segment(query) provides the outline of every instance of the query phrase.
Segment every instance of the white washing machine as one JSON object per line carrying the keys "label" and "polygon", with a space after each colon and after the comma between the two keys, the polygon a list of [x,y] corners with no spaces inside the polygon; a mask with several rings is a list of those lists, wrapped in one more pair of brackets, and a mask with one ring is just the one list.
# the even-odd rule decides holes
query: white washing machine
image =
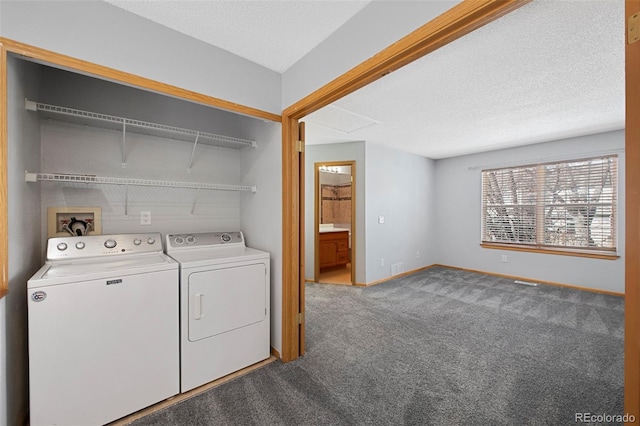
{"label": "white washing machine", "polygon": [[48,240],[46,264],[27,282],[28,304],[30,411],[30,425],[96,425],[108,423],[179,393],[179,347],[178,264],[162,251],[162,236],[158,233],[52,238]]}
{"label": "white washing machine", "polygon": [[270,253],[246,247],[243,234],[237,231],[166,235],[166,253],[179,262],[180,268],[181,392],[185,392],[270,357]]}

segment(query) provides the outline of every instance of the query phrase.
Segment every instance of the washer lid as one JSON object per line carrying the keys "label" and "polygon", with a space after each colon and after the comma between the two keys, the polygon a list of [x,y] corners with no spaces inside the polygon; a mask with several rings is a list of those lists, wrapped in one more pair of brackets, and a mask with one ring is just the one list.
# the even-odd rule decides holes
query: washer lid
{"label": "washer lid", "polygon": [[105,278],[103,277],[138,274],[171,269],[177,269],[178,265],[174,260],[162,253],[153,253],[142,255],[133,255],[117,257],[105,257],[56,261],[48,261],[28,282],[28,288]]}

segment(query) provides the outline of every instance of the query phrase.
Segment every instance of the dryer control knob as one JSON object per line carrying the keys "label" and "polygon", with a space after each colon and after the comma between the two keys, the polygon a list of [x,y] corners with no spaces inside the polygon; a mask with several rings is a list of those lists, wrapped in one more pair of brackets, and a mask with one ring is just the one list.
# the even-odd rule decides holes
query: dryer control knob
{"label": "dryer control knob", "polygon": [[83,242],[77,242],[75,245],[76,248],[80,250],[84,249],[85,247],[85,243]]}
{"label": "dryer control knob", "polygon": [[176,236],[178,237],[175,237],[175,243],[178,244],[183,244],[184,242],[184,238],[180,236]]}
{"label": "dryer control knob", "polygon": [[231,241],[231,236],[228,234],[225,233],[221,235],[221,239],[223,242],[227,242]]}
{"label": "dryer control knob", "polygon": [[192,235],[190,235],[186,237],[186,240],[187,244],[192,244],[196,242],[194,241],[196,241],[194,236]]}
{"label": "dryer control knob", "polygon": [[63,251],[67,249],[67,244],[65,243],[61,243],[57,244],[57,249],[61,251]]}
{"label": "dryer control knob", "polygon": [[117,243],[114,239],[109,239],[105,241],[104,246],[107,248],[111,249],[116,247]]}
{"label": "dryer control knob", "polygon": [[150,237],[147,239],[147,243],[151,245],[153,245],[155,242],[156,241],[154,237]]}
{"label": "dryer control knob", "polygon": [[135,238],[133,242],[134,244],[135,245],[140,245],[142,242],[142,240],[138,238],[136,238],[136,240]]}

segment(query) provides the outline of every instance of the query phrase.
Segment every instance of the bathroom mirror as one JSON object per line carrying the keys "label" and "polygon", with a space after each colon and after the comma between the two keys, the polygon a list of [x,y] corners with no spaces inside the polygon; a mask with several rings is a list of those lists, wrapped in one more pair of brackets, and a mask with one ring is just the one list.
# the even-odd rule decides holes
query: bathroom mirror
{"label": "bathroom mirror", "polygon": [[328,225],[332,224],[341,228],[350,228],[351,220],[351,205],[352,195],[351,166],[329,166],[321,165],[319,171],[320,201],[320,224]]}

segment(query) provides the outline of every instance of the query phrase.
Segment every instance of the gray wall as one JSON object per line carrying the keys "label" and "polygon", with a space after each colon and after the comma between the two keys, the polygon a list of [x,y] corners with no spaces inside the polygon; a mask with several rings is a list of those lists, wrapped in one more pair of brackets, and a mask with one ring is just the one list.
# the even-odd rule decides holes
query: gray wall
{"label": "gray wall", "polygon": [[24,177],[25,168],[38,168],[40,163],[40,130],[36,118],[27,113],[24,108],[24,97],[37,96],[39,87],[39,71],[36,66],[8,57],[8,78],[8,184],[9,260],[8,270],[9,286],[9,294],[0,301],[0,374],[2,385],[0,389],[0,424],[13,425],[23,424],[26,417],[28,400],[27,310],[26,295],[26,282],[41,266],[39,247],[41,235],[40,218],[40,188],[26,183]]}
{"label": "gray wall", "polygon": [[197,92],[278,114],[283,109],[362,62],[453,6],[460,1],[425,2],[421,1],[373,1],[310,53],[291,67],[282,75],[223,50],[193,39],[104,2],[91,0],[77,1],[39,1],[1,0],[0,5],[0,36],[4,37]]}
{"label": "gray wall", "polygon": [[247,246],[271,252],[271,345],[282,354],[282,189],[281,168],[282,170],[281,127],[279,123],[255,121],[249,128],[252,138],[259,141],[258,147],[254,149],[242,149],[240,158],[241,184],[252,185],[257,183],[257,193],[241,193],[240,216],[240,224],[245,234]]}
{"label": "gray wall", "polygon": [[344,161],[355,161],[355,176],[356,214],[355,243],[352,235],[352,244],[356,249],[355,269],[356,275],[356,283],[366,284],[366,276],[365,215],[366,206],[365,193],[365,175],[367,167],[365,163],[365,142],[353,142],[349,143],[314,145],[308,145],[305,150],[305,278],[312,281],[314,277],[314,197],[316,192],[314,186],[314,166],[315,162]]}
{"label": "gray wall", "polygon": [[[366,148],[366,228],[366,282],[370,283],[396,275],[402,272],[414,270],[435,263],[436,234],[435,228],[441,226],[435,219],[436,206],[433,201],[435,197],[435,168],[433,160],[377,144],[367,143]],[[400,270],[393,273],[391,267],[395,264],[401,264]],[[384,216],[384,223],[378,223],[379,216]],[[385,266],[380,266],[383,258]]]}
{"label": "gray wall", "polygon": [[[624,131],[616,131],[570,139],[441,160],[436,161],[437,190],[435,199],[438,249],[435,263],[528,278],[532,280],[541,280],[624,293],[625,200],[624,161]],[[619,154],[618,186],[619,190],[617,230],[619,260],[603,260],[578,257],[486,249],[480,248],[481,226],[481,169],[565,159],[581,158],[611,152]],[[502,255],[507,255],[508,263],[501,262]]]}
{"label": "gray wall", "polygon": [[[356,283],[369,284],[392,276],[391,265],[401,264],[400,269],[394,271],[393,275],[427,266],[435,263],[435,206],[433,202],[435,195],[435,168],[433,160],[376,144],[361,142],[313,145],[307,147],[305,153],[305,276],[308,280],[313,278],[314,254],[314,162],[356,160]],[[384,224],[378,224],[378,216],[385,216]],[[379,262],[384,258],[384,266]]]}
{"label": "gray wall", "polygon": [[[42,135],[42,162],[37,171],[88,174],[103,176],[195,182],[241,184],[240,150],[198,144],[191,170],[187,170],[194,143],[140,135],[128,131],[125,145],[126,167],[122,169],[122,133],[118,130],[111,130],[53,121],[43,121],[41,125]],[[42,222],[46,225],[46,208],[58,206],[101,206],[103,233],[149,232],[171,233],[207,231],[240,228],[240,192],[200,190],[167,188],[101,185],[66,185],[44,182],[39,184],[42,189]],[[198,130],[229,136],[253,139],[249,130],[258,120],[92,78],[46,67],[41,99],[52,104]],[[151,225],[140,225],[140,211],[151,211]]]}
{"label": "gray wall", "polygon": [[348,71],[455,5],[461,1],[373,1],[309,53],[283,73],[283,94],[282,105],[283,109]]}
{"label": "gray wall", "polygon": [[280,74],[220,49],[204,43],[101,1],[23,1],[1,0],[0,5],[0,36],[4,37],[70,56],[225,100],[279,114],[281,110],[281,78]]}

